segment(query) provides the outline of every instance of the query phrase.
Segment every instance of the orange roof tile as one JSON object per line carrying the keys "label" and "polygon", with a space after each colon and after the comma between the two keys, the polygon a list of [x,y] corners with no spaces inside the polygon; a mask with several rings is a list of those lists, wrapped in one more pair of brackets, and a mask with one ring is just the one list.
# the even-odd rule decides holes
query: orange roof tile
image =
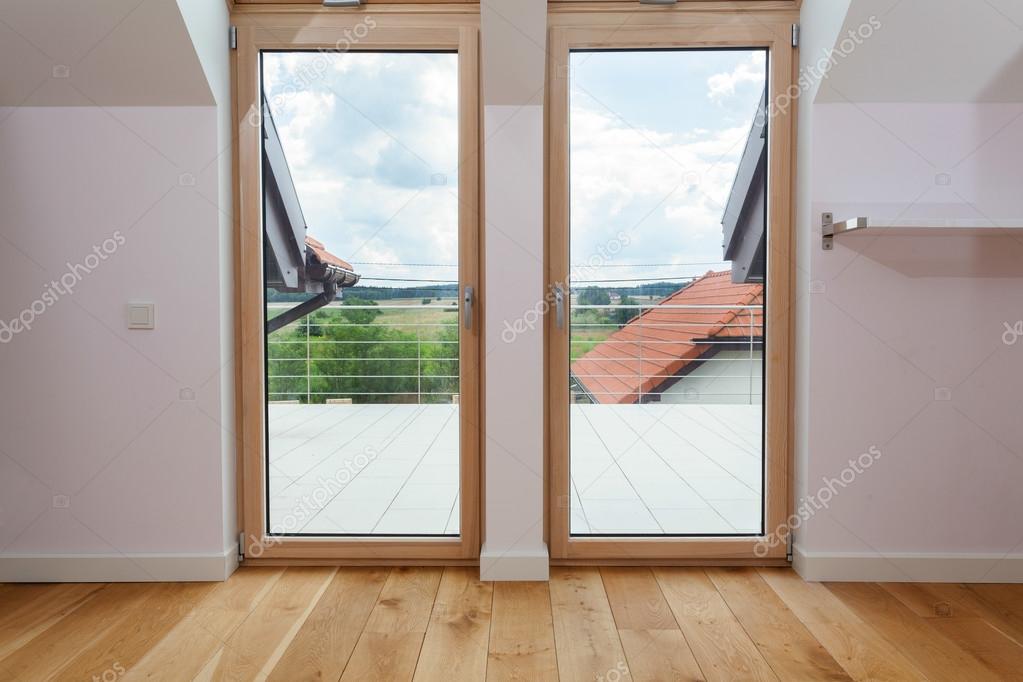
{"label": "orange roof tile", "polygon": [[[698,342],[716,338],[750,338],[750,312],[739,306],[763,305],[763,286],[758,284],[732,284],[730,271],[708,273],[634,318],[572,364],[571,372],[597,402],[609,404],[636,403],[639,393],[655,392],[658,386],[710,350],[712,344]],[[763,312],[762,308],[753,311],[753,338],[762,337]],[[673,308],[668,305],[687,306],[737,306],[733,308]]]}
{"label": "orange roof tile", "polygon": [[306,234],[305,241],[306,245],[312,250],[321,263],[336,266],[354,273],[353,267],[350,264],[331,253],[327,251],[323,243]]}

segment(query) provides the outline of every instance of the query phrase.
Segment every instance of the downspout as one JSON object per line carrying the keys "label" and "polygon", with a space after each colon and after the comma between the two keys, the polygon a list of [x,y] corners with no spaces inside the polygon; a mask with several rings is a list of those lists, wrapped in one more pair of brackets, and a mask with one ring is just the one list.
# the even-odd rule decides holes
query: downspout
{"label": "downspout", "polygon": [[338,289],[337,285],[334,281],[323,282],[324,292],[302,303],[267,321],[266,326],[267,335],[331,303],[336,297]]}

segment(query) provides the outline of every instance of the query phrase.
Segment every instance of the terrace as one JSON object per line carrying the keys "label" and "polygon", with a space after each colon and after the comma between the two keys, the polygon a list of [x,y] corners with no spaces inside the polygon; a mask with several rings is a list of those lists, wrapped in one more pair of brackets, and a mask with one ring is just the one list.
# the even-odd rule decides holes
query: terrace
{"label": "terrace", "polygon": [[[319,535],[456,535],[459,531],[459,434],[457,305],[451,300],[426,300],[331,306],[274,331],[268,338],[269,392],[269,523],[274,532]],[[725,306],[650,302],[635,305],[640,314],[623,325],[614,306],[577,306],[572,323],[586,339],[577,342],[607,360],[607,351],[644,358],[614,381],[640,387],[631,400],[596,401],[580,386],[596,377],[607,386],[608,376],[590,377],[575,371],[571,425],[571,530],[572,534],[728,535],[760,532],[762,480],[759,342],[749,330],[720,349],[692,321],[695,314],[719,318]],[[734,312],[745,317],[725,324],[724,331],[762,326],[762,306],[751,305]],[[687,357],[685,365],[660,363],[655,374],[649,363],[669,353]],[[697,341],[666,338],[665,332],[684,327]],[[735,343],[743,346],[742,358],[727,356]],[[270,315],[288,304],[270,304]],[[644,334],[626,340],[640,326]]]}
{"label": "terrace", "polygon": [[[458,405],[370,404],[270,404],[270,526],[279,532],[314,534],[414,534],[435,535],[458,534]],[[761,467],[759,438],[761,413],[758,405],[572,405],[572,533],[579,534],[727,534],[758,532],[760,527]]]}

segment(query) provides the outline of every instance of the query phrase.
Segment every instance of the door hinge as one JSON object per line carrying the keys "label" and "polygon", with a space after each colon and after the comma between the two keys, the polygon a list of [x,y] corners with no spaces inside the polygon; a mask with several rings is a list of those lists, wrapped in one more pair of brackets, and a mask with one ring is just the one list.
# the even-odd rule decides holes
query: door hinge
{"label": "door hinge", "polygon": [[796,23],[793,23],[791,29],[792,33],[791,37],[791,41],[792,47],[798,47],[800,40],[800,24]]}
{"label": "door hinge", "polygon": [[229,27],[229,46],[231,50],[237,49],[237,28],[234,24]]}
{"label": "door hinge", "polygon": [[790,531],[787,537],[786,559],[790,564],[793,560],[793,551],[794,533]]}
{"label": "door hinge", "polygon": [[240,532],[238,538],[238,561],[240,562],[244,561],[245,555],[245,536],[244,532]]}

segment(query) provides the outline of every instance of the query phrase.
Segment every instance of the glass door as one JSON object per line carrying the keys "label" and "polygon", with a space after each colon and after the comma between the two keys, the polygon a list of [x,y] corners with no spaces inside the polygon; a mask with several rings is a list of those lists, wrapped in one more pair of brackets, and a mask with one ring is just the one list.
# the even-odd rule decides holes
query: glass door
{"label": "glass door", "polygon": [[564,145],[565,164],[552,169],[552,195],[563,190],[565,199],[552,201],[552,284],[560,308],[551,329],[552,477],[552,545],[556,557],[754,555],[754,543],[764,539],[779,509],[767,496],[784,494],[777,478],[769,482],[771,457],[787,457],[769,444],[766,350],[774,320],[767,306],[773,283],[769,262],[776,230],[770,229],[771,139],[775,122],[769,114],[771,54],[766,45],[686,48],[573,45],[568,31],[554,44],[567,66],[558,82],[552,114],[565,117],[564,137],[554,132],[551,145]]}
{"label": "glass door", "polygon": [[[259,556],[417,557],[432,558],[474,556],[478,550],[477,357],[479,336],[477,278],[477,120],[475,31],[457,27],[431,34],[437,46],[396,49],[422,32],[379,26],[354,49],[255,49],[251,55],[258,74],[254,106],[258,107],[261,241],[262,444],[258,478],[246,498],[247,527],[259,524]],[[374,50],[374,39],[388,46]]]}

